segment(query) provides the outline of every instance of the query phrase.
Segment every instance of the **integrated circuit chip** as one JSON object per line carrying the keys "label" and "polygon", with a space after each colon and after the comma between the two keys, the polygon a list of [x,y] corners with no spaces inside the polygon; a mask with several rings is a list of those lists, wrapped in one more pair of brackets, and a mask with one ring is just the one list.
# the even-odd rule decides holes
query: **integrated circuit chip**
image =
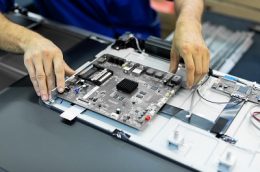
{"label": "integrated circuit chip", "polygon": [[124,79],[116,85],[117,90],[122,91],[122,92],[130,94],[131,93],[136,90],[137,86],[138,88],[138,84],[137,82],[124,78],[126,79]]}

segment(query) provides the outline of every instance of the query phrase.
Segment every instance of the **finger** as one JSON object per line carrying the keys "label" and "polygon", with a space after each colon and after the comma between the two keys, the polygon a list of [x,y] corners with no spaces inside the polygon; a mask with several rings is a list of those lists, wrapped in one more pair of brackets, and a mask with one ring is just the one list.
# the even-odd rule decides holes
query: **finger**
{"label": "finger", "polygon": [[76,73],[75,72],[75,71],[67,65],[67,64],[64,60],[64,64],[65,72],[66,76],[70,76]]}
{"label": "finger", "polygon": [[64,79],[65,74],[64,65],[63,58],[56,57],[53,62],[54,64],[54,69],[56,80],[56,84],[59,92],[62,93],[64,91],[65,83],[65,77]]}
{"label": "finger", "polygon": [[180,59],[179,55],[177,54],[175,50],[173,50],[171,54],[170,68],[170,72],[176,73],[177,72]]}
{"label": "finger", "polygon": [[199,54],[191,56],[193,57],[193,59],[195,67],[194,83],[195,84],[197,84],[200,80],[202,77],[202,69],[203,57]]}
{"label": "finger", "polygon": [[48,94],[46,82],[46,76],[44,72],[43,63],[40,57],[35,57],[34,56],[33,61],[35,67],[36,75],[36,79],[39,87],[40,93],[42,100],[47,101],[48,99]]}
{"label": "finger", "polygon": [[25,67],[26,67],[30,77],[32,83],[35,91],[38,96],[40,96],[40,90],[36,79],[36,75],[34,66],[31,59],[27,58],[29,59],[25,60],[24,65],[25,63]]}
{"label": "finger", "polygon": [[55,87],[55,77],[53,67],[53,62],[51,58],[49,57],[50,60],[46,60],[49,58],[47,57],[44,58],[47,59],[43,61],[44,67],[44,71],[46,75],[46,79],[48,91],[48,94],[50,94],[52,89],[56,88]]}
{"label": "finger", "polygon": [[203,58],[203,71],[202,71],[204,75],[208,73],[209,69],[210,61],[210,52],[208,50],[204,53]]}
{"label": "finger", "polygon": [[185,64],[186,70],[187,84],[188,88],[191,88],[193,86],[194,80],[194,76],[195,68],[192,56],[191,54],[186,54],[188,55],[183,55],[183,57]]}

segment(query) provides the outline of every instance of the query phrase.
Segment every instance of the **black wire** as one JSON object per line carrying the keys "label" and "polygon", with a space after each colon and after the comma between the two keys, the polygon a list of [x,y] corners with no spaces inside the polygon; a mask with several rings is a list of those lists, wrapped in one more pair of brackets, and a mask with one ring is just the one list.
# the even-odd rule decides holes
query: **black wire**
{"label": "black wire", "polygon": [[[231,102],[217,102],[209,100],[202,96],[198,89],[197,88],[197,92],[199,96],[199,97],[208,102],[216,104],[227,104]],[[234,102],[236,102],[235,100]]]}
{"label": "black wire", "polygon": [[[202,96],[200,92],[199,93],[199,89],[197,89],[197,94],[198,92],[199,97],[208,102],[216,104],[226,104],[231,102],[217,102],[209,100]],[[206,79],[199,85],[202,86],[209,80],[210,76],[209,74],[207,78],[208,79]]]}

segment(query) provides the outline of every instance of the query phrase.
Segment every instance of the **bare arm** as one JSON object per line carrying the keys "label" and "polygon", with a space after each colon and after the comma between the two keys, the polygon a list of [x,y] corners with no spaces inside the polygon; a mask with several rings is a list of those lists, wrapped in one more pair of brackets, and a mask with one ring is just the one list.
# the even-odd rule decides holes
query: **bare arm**
{"label": "bare arm", "polygon": [[48,100],[50,92],[56,85],[61,93],[64,89],[64,83],[65,85],[64,77],[65,73],[69,74],[73,74],[73,70],[69,68],[65,62],[64,63],[63,56],[61,50],[50,41],[38,34],[23,27],[18,25],[11,22],[7,19],[0,13],[0,31],[0,48],[10,52],[19,53],[24,53],[24,63],[28,71],[31,80],[35,90],[38,96],[41,96],[43,100]]}
{"label": "bare arm", "polygon": [[177,14],[177,19],[175,33],[172,50],[171,59],[171,71],[176,72],[179,62],[180,58],[183,58],[186,66],[187,84],[190,88],[195,84],[201,80],[204,75],[208,72],[209,66],[209,62],[210,56],[209,51],[203,39],[201,31],[202,28],[201,23],[201,18],[203,11],[204,5],[203,0],[175,0],[175,6]]}
{"label": "bare arm", "polygon": [[16,53],[23,53],[26,47],[26,45],[30,44],[30,42],[31,38],[35,37],[39,37],[40,35],[37,34],[28,30],[21,26],[15,24],[11,22],[7,19],[0,13],[0,24],[1,22],[0,28],[1,32],[0,33],[0,48],[5,50],[8,51]]}

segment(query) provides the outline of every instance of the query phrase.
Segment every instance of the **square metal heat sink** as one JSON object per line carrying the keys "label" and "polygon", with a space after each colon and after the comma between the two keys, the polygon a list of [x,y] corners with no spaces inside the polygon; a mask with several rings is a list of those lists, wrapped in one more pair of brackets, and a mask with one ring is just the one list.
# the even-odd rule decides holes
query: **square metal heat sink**
{"label": "square metal heat sink", "polygon": [[130,94],[131,93],[136,90],[137,86],[138,88],[138,83],[134,81],[124,78],[123,80],[119,82],[116,86],[117,90],[122,91],[122,92]]}

